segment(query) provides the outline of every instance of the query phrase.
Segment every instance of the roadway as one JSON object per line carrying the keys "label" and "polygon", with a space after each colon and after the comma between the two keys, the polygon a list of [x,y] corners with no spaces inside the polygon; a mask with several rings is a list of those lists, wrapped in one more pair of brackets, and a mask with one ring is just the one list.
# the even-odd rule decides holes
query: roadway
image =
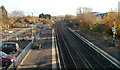
{"label": "roadway", "polygon": [[92,70],[97,69],[104,70],[114,68],[112,69],[117,69],[119,70],[117,66],[109,61],[109,60],[104,57],[99,53],[97,52],[82,40],[78,37],[72,32],[70,31],[64,23],[64,21],[58,21],[56,27],[56,31],[57,43],[59,48],[58,48],[60,53],[61,53],[60,55],[61,67],[65,70],[73,68],[73,69],[77,70],[82,69],[87,69],[85,68]]}

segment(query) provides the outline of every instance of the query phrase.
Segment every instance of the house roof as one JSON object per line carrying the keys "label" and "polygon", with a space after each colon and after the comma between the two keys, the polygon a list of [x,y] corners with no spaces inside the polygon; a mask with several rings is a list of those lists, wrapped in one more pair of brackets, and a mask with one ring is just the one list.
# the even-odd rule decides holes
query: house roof
{"label": "house roof", "polygon": [[108,13],[104,13],[96,12],[91,12],[93,15],[100,16],[103,20],[105,14],[106,16],[107,14]]}

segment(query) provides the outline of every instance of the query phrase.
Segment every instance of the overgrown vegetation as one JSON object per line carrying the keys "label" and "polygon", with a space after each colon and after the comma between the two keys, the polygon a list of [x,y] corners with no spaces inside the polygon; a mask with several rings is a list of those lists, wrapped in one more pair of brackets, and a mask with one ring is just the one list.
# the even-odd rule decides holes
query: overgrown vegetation
{"label": "overgrown vegetation", "polygon": [[[3,30],[5,30],[16,27],[27,27],[27,25],[28,23],[37,22],[39,21],[39,18],[37,17],[32,16],[28,15],[29,16],[24,16],[24,13],[21,11],[14,11],[12,12],[11,12],[7,18],[8,19],[3,20],[5,21],[2,20],[0,25],[2,26]],[[4,18],[4,17],[3,16],[3,18]]]}
{"label": "overgrown vegetation", "polygon": [[43,14],[43,13],[39,15],[39,18],[41,18],[48,19],[46,18],[51,19],[51,15],[49,14]]}
{"label": "overgrown vegetation", "polygon": [[52,26],[56,23],[55,22],[52,18],[51,20],[51,15],[49,14],[43,14],[43,13],[39,15],[40,21],[46,24],[49,24],[50,27],[54,27]]}
{"label": "overgrown vegetation", "polygon": [[115,28],[117,32],[116,34],[119,38],[120,36],[120,20],[119,16],[120,18],[120,13],[118,13],[115,11],[113,11],[113,10],[107,13],[105,13],[101,14],[105,16],[97,15],[96,16],[96,12],[91,12],[91,9],[89,8],[81,8],[81,6],[78,10],[78,12],[76,16],[70,15],[66,14],[68,15],[65,15],[65,21],[66,21],[68,26],[72,27],[76,26],[80,28],[91,30],[97,32],[102,33],[106,34],[105,33],[109,35],[110,35],[114,34],[112,33],[112,29],[110,28],[114,27]]}
{"label": "overgrown vegetation", "polygon": [[14,11],[8,14],[6,8],[5,10],[4,6],[1,7],[3,11],[6,11],[1,13],[3,14],[4,12],[5,16],[3,17],[4,16],[0,16],[2,17],[0,23],[1,27],[2,25],[2,30],[5,30],[16,27],[27,27],[28,25],[26,24],[34,24],[32,23],[40,21],[46,24],[48,24],[52,27],[54,23],[55,25],[55,22],[51,19],[51,15],[49,14],[43,14],[43,13],[38,16],[40,17],[36,17],[32,15],[33,16],[27,15],[29,16],[25,16],[23,11],[17,10],[18,11]]}

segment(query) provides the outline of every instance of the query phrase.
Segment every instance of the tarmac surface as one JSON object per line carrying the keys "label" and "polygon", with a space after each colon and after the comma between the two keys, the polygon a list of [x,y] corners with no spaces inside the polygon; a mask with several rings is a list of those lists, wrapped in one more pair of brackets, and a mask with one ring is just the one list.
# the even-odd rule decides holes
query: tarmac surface
{"label": "tarmac surface", "polygon": [[47,31],[43,32],[38,41],[41,45],[41,48],[39,49],[31,49],[20,64],[17,69],[18,70],[38,70],[42,69],[43,70],[43,69],[48,70],[52,70],[52,30],[45,30]]}

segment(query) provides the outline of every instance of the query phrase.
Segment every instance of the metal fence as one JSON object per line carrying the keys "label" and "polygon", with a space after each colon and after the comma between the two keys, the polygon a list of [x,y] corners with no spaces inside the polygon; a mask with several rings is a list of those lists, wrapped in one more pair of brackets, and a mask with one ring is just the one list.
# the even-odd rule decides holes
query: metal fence
{"label": "metal fence", "polygon": [[[17,70],[15,69],[19,66],[17,65],[21,65],[20,64],[28,52],[29,52],[35,41],[34,39],[32,43],[31,41],[26,47],[17,57],[14,61],[7,69],[8,70]],[[36,40],[42,33],[43,32],[48,28],[48,25],[45,25],[43,29],[39,30],[41,31],[35,36]]]}
{"label": "metal fence", "polygon": [[26,47],[19,55],[14,61],[8,68],[7,70],[15,70],[17,67],[21,62],[24,58],[31,48],[32,44],[32,42],[30,42]]}

